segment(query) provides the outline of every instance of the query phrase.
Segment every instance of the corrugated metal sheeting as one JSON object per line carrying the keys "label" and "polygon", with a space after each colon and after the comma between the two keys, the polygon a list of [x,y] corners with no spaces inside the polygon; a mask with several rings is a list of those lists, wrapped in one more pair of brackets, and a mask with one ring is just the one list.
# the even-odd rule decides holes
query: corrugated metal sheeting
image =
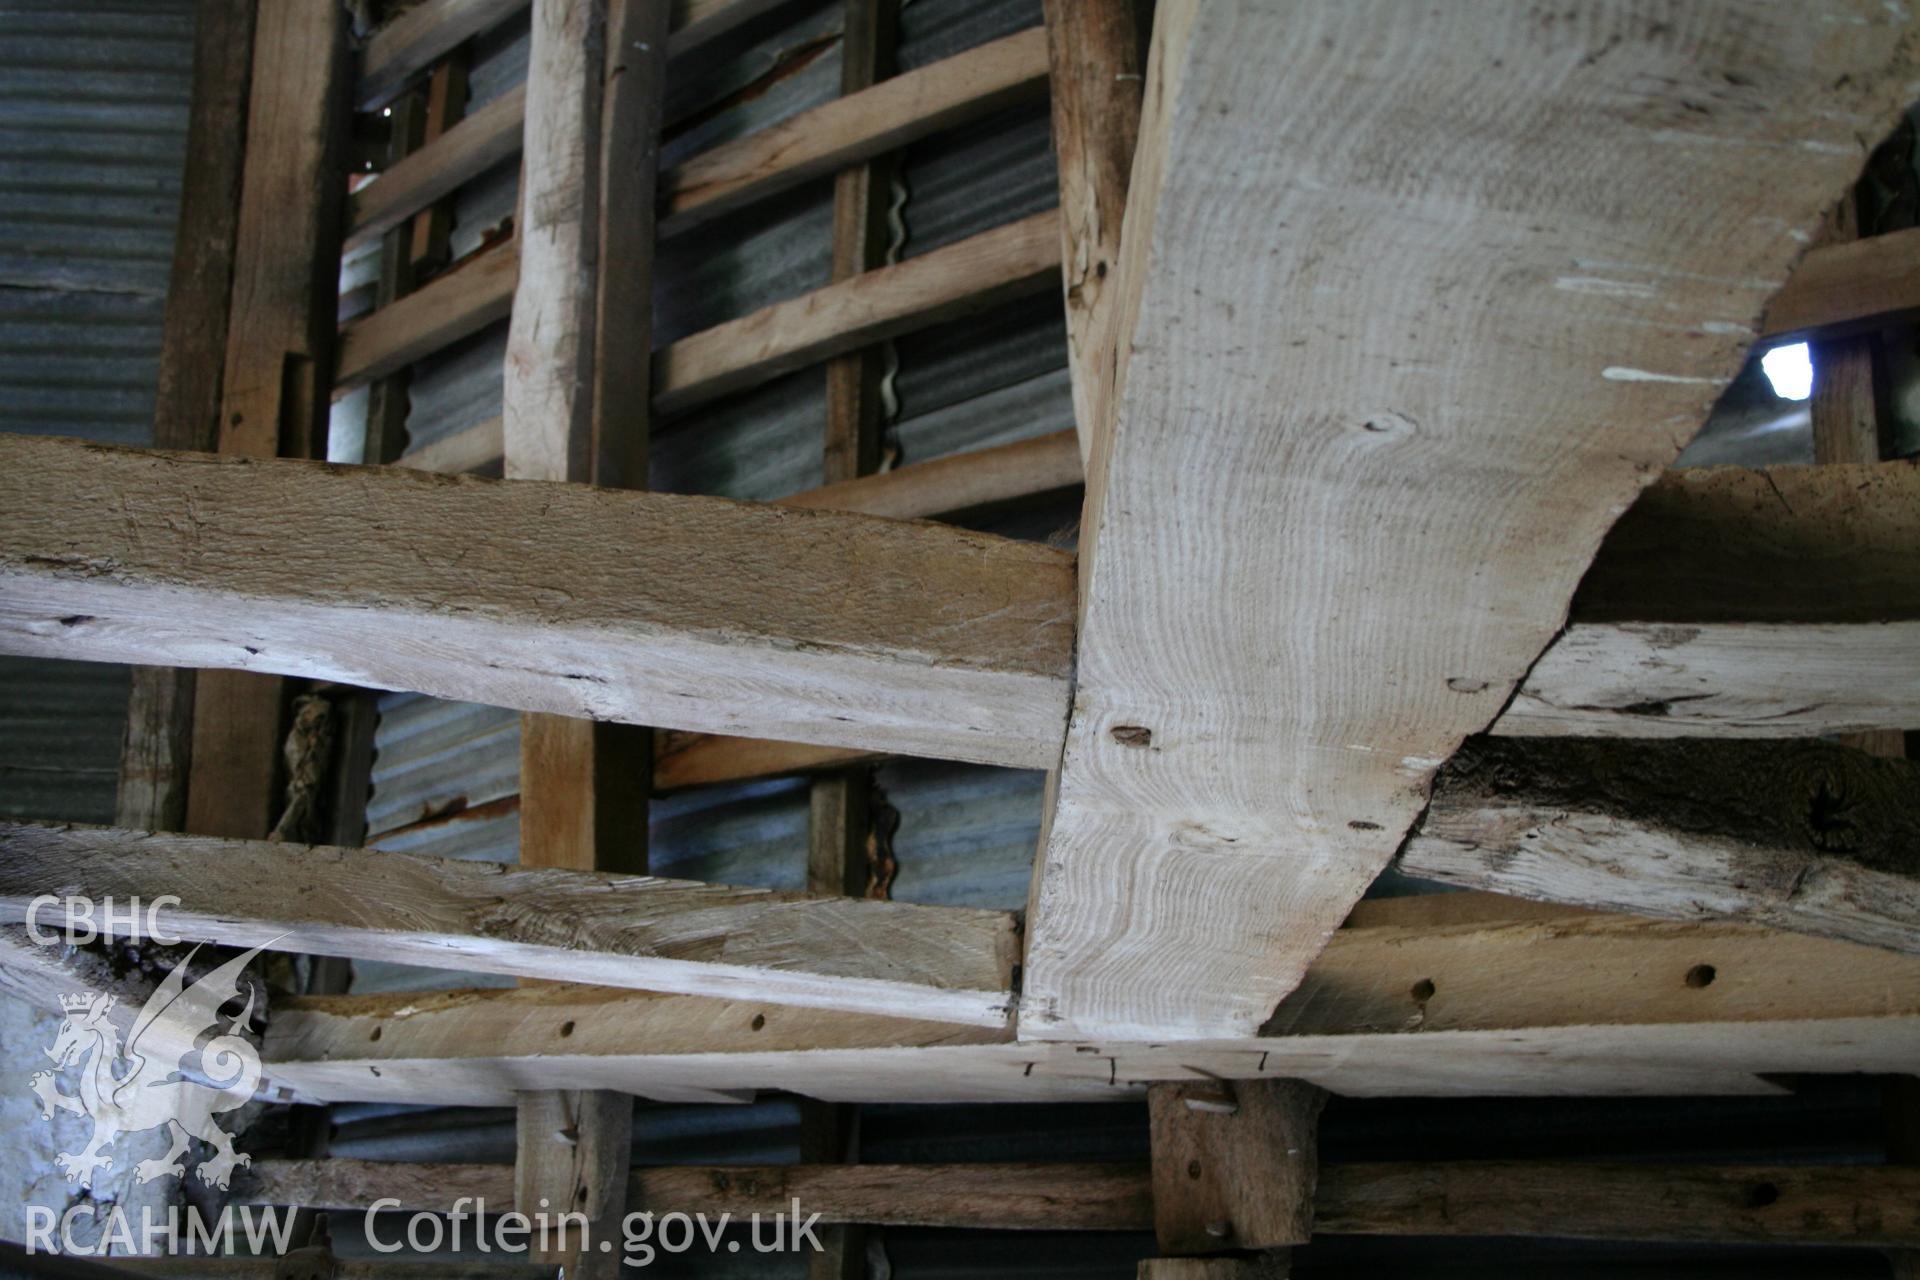
{"label": "corrugated metal sheeting", "polygon": [[[0,428],[146,440],[191,66],[191,0],[0,1],[1,216]],[[1559,1100],[1334,1101],[1324,1127],[1328,1159],[1548,1157],[1873,1161],[1882,1152],[1877,1097],[1870,1083],[1835,1081],[1786,1099],[1581,1101]],[[1071,425],[1060,303],[1046,294],[900,340],[893,448],[906,464]],[[508,862],[517,849],[518,716],[501,710],[396,693],[384,697],[369,828],[381,848]],[[880,791],[899,812],[897,897],[921,903],[1022,907],[1041,808],[1039,774],[904,760],[877,770]],[[113,668],[0,661],[0,812],[101,821],[110,812],[125,676]],[[1874,1254],[1477,1242],[1327,1240],[1295,1254],[1298,1275],[1844,1276],[1885,1274]],[[660,249],[656,337],[663,342],[826,282],[830,187],[824,181],[670,241]],[[666,163],[824,101],[838,90],[838,3],[791,3],[674,69]],[[809,369],[664,426],[654,444],[656,488],[770,499],[819,483],[823,379]],[[912,147],[897,191],[909,257],[1054,203],[1045,108],[1030,105]],[[1147,1134],[1141,1105],[861,1108],[863,1158],[875,1161],[1142,1159]],[[653,865],[663,874],[788,889],[801,885],[806,847],[807,784],[778,780],[671,796],[654,804]],[[899,1275],[1128,1275],[1153,1245],[1145,1236],[889,1230],[875,1260]],[[798,1109],[790,1098],[737,1107],[640,1106],[634,1153],[639,1162],[765,1163],[796,1158]],[[336,1107],[335,1155],[373,1159],[511,1161],[513,1117],[495,1110]],[[503,325],[418,365],[412,381],[411,440],[422,445],[498,414]],[[901,66],[911,69],[1040,21],[1039,0],[913,0],[902,10]],[[455,251],[470,252],[512,212],[518,161],[508,161],[458,194]],[[528,35],[524,15],[475,41],[473,107],[523,81]],[[1768,450],[1801,448],[1804,420],[1779,428],[1780,403],[1752,387],[1712,447],[1740,457],[1739,430],[1766,437]],[[803,1262],[743,1253],[662,1258],[651,1269],[665,1275],[800,1275]],[[360,964],[358,990],[486,983],[483,977]],[[1017,536],[1070,540],[1076,511],[1064,504],[988,525]],[[352,1247],[352,1222],[339,1219],[335,1242]]]}
{"label": "corrugated metal sheeting", "polygon": [[[904,464],[1072,426],[1060,300],[1048,293],[900,341],[899,410],[890,441]],[[379,846],[498,861],[516,857],[517,717],[409,694],[384,698],[369,829]],[[932,762],[900,762],[879,771],[881,789],[901,814],[896,895],[905,900],[1014,908],[1023,904],[1039,813],[1040,775]],[[828,282],[831,183],[818,183],[665,242],[659,252],[656,324],[663,342]],[[814,367],[662,426],[654,442],[654,487],[751,499],[774,499],[820,483],[825,379]],[[665,150],[665,164],[829,100],[839,89],[839,4],[792,5],[748,33],[758,39],[711,53],[699,69],[675,67],[669,112],[682,118]],[[897,192],[909,256],[1052,206],[1057,198],[1045,106],[1037,103],[934,138],[908,151]],[[806,863],[806,783],[784,780],[663,799],[654,806],[653,864],[661,873],[783,888],[799,887]],[[418,445],[498,414],[504,323],[414,370],[409,436]],[[1039,0],[916,0],[902,11],[900,62],[908,70],[1040,22]],[[470,252],[512,211],[518,163],[508,162],[458,195],[455,248]],[[510,89],[525,77],[525,17],[479,40],[473,76],[475,106]],[[1063,508],[1019,516],[1005,531],[1044,537],[1072,527],[1076,512]],[[360,966],[356,989],[450,981],[444,976]]]}
{"label": "corrugated metal sheeting", "polygon": [[[164,300],[170,266],[191,85],[193,6],[190,0],[3,0],[0,4],[0,430],[140,444],[150,442]],[[128,678],[124,667],[0,658],[0,815],[92,821],[111,819]]]}

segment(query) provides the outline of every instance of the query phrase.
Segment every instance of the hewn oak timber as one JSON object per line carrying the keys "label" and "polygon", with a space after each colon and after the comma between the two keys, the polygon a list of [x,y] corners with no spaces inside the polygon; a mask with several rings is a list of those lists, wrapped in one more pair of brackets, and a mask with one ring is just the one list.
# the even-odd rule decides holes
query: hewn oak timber
{"label": "hewn oak timber", "polygon": [[335,390],[340,393],[401,369],[509,316],[519,269],[518,241],[509,241],[477,252],[408,296],[340,327]]}
{"label": "hewn oak timber", "polygon": [[[1575,24],[1516,23],[1506,10],[1408,12],[1385,2],[1301,11],[1187,0],[1159,6],[1124,237],[1121,393],[1089,467],[1074,715],[1036,881],[1020,1027],[1027,1037],[1244,1035],[1260,1022],[1394,851],[1423,804],[1431,775],[1467,734],[1486,727],[1551,638],[1607,526],[1674,456],[1743,362],[1747,338],[1833,196],[1915,92],[1907,19],[1860,0],[1800,12],[1793,21],[1737,0],[1689,5],[1676,28],[1613,5]],[[1567,182],[1509,184],[1508,174],[1552,171]],[[1738,104],[1701,117],[1697,101]]]}
{"label": "hewn oak timber", "polygon": [[[1312,1209],[1315,1235],[1496,1236],[1725,1244],[1908,1246],[1920,1243],[1920,1169],[1855,1165],[1687,1165],[1530,1161],[1322,1163]],[[631,1201],[657,1212],[768,1214],[789,1208],[794,1196],[826,1222],[1005,1230],[1143,1231],[1151,1228],[1153,1203],[1147,1165],[1117,1163],[659,1167],[634,1170],[628,1187]],[[461,1196],[502,1208],[512,1200],[511,1170],[499,1165],[260,1159],[236,1174],[235,1203],[298,1204],[343,1211],[366,1210],[376,1199],[393,1198],[405,1209],[448,1211]]]}
{"label": "hewn oak timber", "polygon": [[1468,887],[1661,918],[1740,920],[1920,954],[1920,769],[1908,761],[1879,759],[1851,748],[1818,742],[1485,739],[1468,745],[1441,771],[1427,812],[1399,858],[1406,873]]}
{"label": "hewn oak timber", "polygon": [[[522,1092],[517,1099],[513,1202],[549,1216],[536,1219],[527,1259],[560,1267],[568,1280],[617,1280],[621,1267],[619,1255],[595,1252],[595,1242],[617,1232],[625,1214],[634,1102],[630,1096],[610,1091],[547,1091]],[[587,1226],[567,1217],[577,1213]],[[536,13],[544,0],[534,0]]]}
{"label": "hewn oak timber", "polygon": [[1004,1025],[1014,941],[1012,920],[1003,913],[795,895],[682,881],[467,862],[395,853],[82,828],[0,824],[0,918],[19,922],[35,894],[66,892],[152,901],[170,892],[184,901],[163,916],[185,938],[443,967],[450,962],[480,971],[711,995],[743,995],[823,1009],[865,1010],[990,1026]]}
{"label": "hewn oak timber", "polygon": [[1094,428],[1106,421],[1106,399],[1115,382],[1115,292],[1108,287],[1119,257],[1128,183],[1138,136],[1142,95],[1140,39],[1133,0],[1047,0],[1045,7],[1053,138],[1059,176],[1064,294],[1076,429],[1082,460],[1089,456]]}
{"label": "hewn oak timber", "polygon": [[[273,671],[561,714],[1031,767],[1050,757],[1065,710],[1072,558],[1056,550],[929,524],[684,497],[294,462],[210,459],[15,436],[0,439],[0,652]],[[345,560],[329,548],[350,543],[360,554]]]}
{"label": "hewn oak timber", "polygon": [[1885,327],[1920,314],[1920,227],[1822,246],[1807,252],[1780,293],[1769,303],[1759,334],[1769,345],[1808,338],[1841,336]]}
{"label": "hewn oak timber", "polygon": [[1232,1083],[1158,1083],[1148,1090],[1152,1151],[1152,1198],[1157,1241],[1162,1253],[1177,1255],[1215,1253],[1232,1249],[1264,1249],[1307,1243],[1314,1231],[1318,1121],[1327,1095],[1314,1086],[1291,1080],[1261,1080]]}
{"label": "hewn oak timber", "polygon": [[1570,624],[1541,657],[1492,731],[1509,735],[1704,736],[1795,737],[1920,724],[1920,570],[1911,549],[1920,542],[1920,469],[1909,463],[1693,469],[1671,472],[1646,491],[1609,534],[1572,603]]}
{"label": "hewn oak timber", "polygon": [[[888,897],[886,890],[869,895],[867,844],[873,831],[873,771],[856,765],[816,776],[810,783],[806,885],[810,893]],[[884,389],[886,351],[870,346],[831,358],[824,369],[825,411],[820,472],[825,483],[850,481],[878,469],[887,419]],[[890,156],[843,168],[834,177],[830,279],[837,283],[886,264],[892,234],[888,219],[895,159]],[[840,107],[893,75],[899,14],[894,0],[843,0],[841,50]],[[799,1159],[812,1163],[845,1163],[859,1157],[859,1113],[855,1108],[803,1099],[799,1105]],[[865,1233],[857,1226],[827,1226],[806,1263],[809,1280],[866,1280]]]}
{"label": "hewn oak timber", "polygon": [[677,234],[771,194],[861,162],[1005,107],[1041,97],[1047,90],[1046,38],[1037,26],[857,90],[843,89],[845,96],[695,156],[667,175],[663,237]]}
{"label": "hewn oak timber", "polygon": [[[827,1223],[1021,1230],[1143,1230],[1152,1227],[1150,1189],[1144,1164],[1118,1163],[1047,1164],[667,1166],[635,1169],[628,1185],[629,1202],[657,1213],[729,1213],[740,1221],[755,1213],[790,1212],[793,1197]],[[235,1203],[308,1205],[333,1210],[366,1210],[376,1199],[391,1198],[407,1209],[448,1211],[458,1197],[473,1197],[501,1210],[514,1201],[511,1171],[504,1166],[476,1164],[415,1164],[353,1160],[259,1160],[236,1174]]]}
{"label": "hewn oak timber", "polygon": [[[655,181],[667,42],[667,7],[653,0],[534,0],[531,65],[525,103],[528,126],[543,143],[523,156],[519,218],[522,260],[508,336],[502,416],[505,472],[509,477],[645,488],[650,430],[648,362],[625,353],[650,350]],[[642,727],[530,713],[521,717],[520,865],[644,873],[647,861],[650,734]],[[623,1217],[633,1109],[631,1096],[611,1091],[534,1091],[518,1096],[517,1185],[521,1202],[572,1202],[606,1236]],[[581,1241],[568,1250],[550,1242],[541,1255],[587,1277],[618,1275],[618,1259],[580,1253]]]}
{"label": "hewn oak timber", "polygon": [[[153,426],[154,447],[212,452],[218,445],[222,377],[225,365],[253,49],[254,0],[200,0],[196,7],[193,87],[181,200],[165,313]],[[180,830],[186,819],[196,675],[192,669],[141,666],[133,668],[115,812],[119,824],[147,829]]]}
{"label": "hewn oak timber", "polygon": [[[341,6],[301,4],[296,0],[261,0],[256,9],[239,208],[233,234],[231,291],[215,448],[225,454],[256,457],[324,455],[336,298],[340,208],[343,200],[348,79],[345,14]],[[215,671],[193,679],[191,770],[183,827],[208,834],[256,837],[268,834],[278,803],[284,682],[244,674]]]}
{"label": "hewn oak timber", "polygon": [[1060,266],[1057,214],[1050,210],[769,307],[672,343],[655,356],[656,412],[677,413],[765,381],[824,358],[981,311],[1050,286]]}
{"label": "hewn oak timber", "polygon": [[[941,517],[1066,489],[1079,483],[1082,475],[1074,430],[1065,430],[1023,441],[976,450],[835,483],[779,500],[778,505],[813,507],[900,518]],[[874,757],[876,753],[762,740],[696,735],[661,735],[653,779],[657,792],[788,773],[820,771]]]}
{"label": "hewn oak timber", "polygon": [[[692,1086],[714,1089],[780,1088],[830,1100],[935,1102],[1139,1097],[1148,1080],[1298,1078],[1347,1095],[1771,1093],[1756,1072],[1905,1070],[1920,1052],[1920,959],[1743,925],[1648,921],[1517,904],[1525,919],[1428,925],[1424,899],[1379,902],[1365,927],[1339,930],[1303,985],[1257,1037],[1189,1042],[992,1042],[1005,1032],[756,1004],[575,989],[300,1000],[282,1006],[269,1028],[266,1055],[274,1082],[317,1098],[499,1105],[517,1087],[613,1087],[648,1096]],[[1686,981],[1704,963],[1716,971],[1710,984]],[[1452,895],[1482,905],[1486,895]]]}

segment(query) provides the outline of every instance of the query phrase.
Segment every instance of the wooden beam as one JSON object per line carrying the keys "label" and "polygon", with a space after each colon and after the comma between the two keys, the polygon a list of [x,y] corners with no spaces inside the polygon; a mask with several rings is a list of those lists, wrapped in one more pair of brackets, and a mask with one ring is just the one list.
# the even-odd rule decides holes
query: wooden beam
{"label": "wooden beam", "polygon": [[1920,313],[1920,228],[1911,228],[1822,246],[1807,253],[1767,309],[1759,336],[1770,344],[1808,339],[1845,336],[1905,323]]}
{"label": "wooden beam", "polygon": [[[218,447],[222,379],[229,334],[229,319],[253,51],[254,7],[252,0],[200,0],[196,7],[193,86],[181,199],[164,320],[152,444],[161,448],[212,451]],[[196,674],[192,669],[138,666],[132,672],[115,810],[118,824],[146,829],[179,830],[186,825]]]}
{"label": "wooden beam", "polygon": [[[510,478],[646,488],[650,431],[648,361],[622,355],[651,349],[655,186],[667,44],[667,7],[656,0],[534,0],[531,60],[525,103],[528,126],[543,143],[523,156],[519,218],[522,258],[509,331],[503,393],[504,470]],[[650,734],[637,726],[530,713],[521,718],[520,865],[644,873],[647,865]],[[537,1091],[517,1097],[516,1183],[521,1202],[568,1204],[609,1237],[625,1214],[633,1109],[631,1096],[614,1091]],[[543,1244],[538,1255],[572,1275],[617,1278],[619,1258],[582,1252],[585,1240]]]}
{"label": "wooden beam", "polygon": [[[1560,627],[1579,578],[1614,518],[1674,457],[1743,362],[1750,333],[1830,201],[1911,96],[1904,20],[1863,0],[1831,0],[1817,41],[1804,23],[1752,29],[1736,0],[1692,6],[1684,42],[1615,11],[1524,35],[1503,11],[1410,13],[1389,3],[1283,13],[1254,1],[1160,4],[1124,234],[1121,393],[1089,466],[1074,712],[1037,870],[1021,1019],[1023,1037],[1162,1039],[1251,1033],[1402,842],[1437,770],[1465,736],[1490,723]],[[1694,119],[1686,104],[1731,96],[1750,107]],[[1488,126],[1483,88],[1497,73],[1503,125]],[[1751,163],[1757,147],[1792,157],[1785,172]],[[1578,174],[1574,182],[1510,180],[1531,173]]]}
{"label": "wooden beam", "polygon": [[[1313,1200],[1315,1236],[1515,1237],[1719,1244],[1905,1247],[1920,1244],[1920,1170],[1868,1165],[1687,1165],[1540,1161],[1322,1163]],[[825,1222],[988,1230],[1143,1231],[1153,1227],[1153,1197],[1147,1165],[1115,1162],[1090,1164],[1016,1164],[656,1167],[634,1170],[628,1196],[658,1212],[769,1214],[789,1207],[793,1196]],[[377,1199],[392,1198],[404,1209],[447,1212],[461,1196],[503,1207],[512,1200],[511,1171],[504,1166],[388,1163],[351,1160],[292,1161],[265,1159],[236,1172],[234,1203],[307,1205],[339,1211],[364,1211]]]}
{"label": "wooden beam", "polygon": [[[684,1088],[779,1089],[836,1101],[1048,1101],[1137,1098],[1151,1080],[1292,1078],[1357,1096],[1776,1093],[1757,1073],[1904,1071],[1920,1052],[1920,959],[1740,924],[1689,924],[1537,909],[1517,920],[1424,924],[1424,899],[1382,901],[1365,927],[1338,930],[1302,986],[1256,1036],[1219,1041],[1004,1042],[1004,1031],[754,1004],[590,990],[485,992],[284,1001],[269,1027],[265,1055],[275,1084],[320,1099],[500,1105],[518,1087],[607,1087],[651,1096]],[[1702,964],[1714,968],[1712,982],[1687,981]]]}
{"label": "wooden beam", "polygon": [[[662,1213],[731,1214],[736,1221],[790,1210],[794,1198],[824,1222],[886,1226],[1008,1230],[1142,1230],[1152,1228],[1151,1193],[1144,1164],[1116,1163],[1050,1164],[666,1166],[634,1169],[628,1187],[629,1202]],[[377,1199],[392,1198],[404,1209],[449,1211],[457,1198],[468,1197],[503,1209],[515,1201],[509,1168],[477,1164],[413,1164],[351,1160],[258,1160],[236,1174],[235,1203],[307,1205],[340,1211],[365,1210]]]}
{"label": "wooden beam", "polygon": [[1157,1241],[1162,1253],[1176,1255],[1217,1253],[1233,1249],[1269,1249],[1307,1243],[1314,1231],[1318,1121],[1326,1096],[1320,1089],[1295,1081],[1265,1080],[1231,1084],[1216,1082],[1155,1084],[1148,1092],[1152,1148],[1152,1198]]}
{"label": "wooden beam", "polygon": [[[407,470],[169,455],[18,436],[0,438],[0,650],[24,654],[274,671],[560,714],[1033,767],[1051,757],[1065,715],[1072,557],[1050,548],[925,524],[670,495],[425,475]],[[344,560],[330,548],[352,544],[360,554]]]}
{"label": "wooden beam", "polygon": [[1058,214],[1050,210],[772,306],[672,343],[655,356],[656,412],[679,413],[831,356],[982,311],[1051,286],[1059,269]]}
{"label": "wooden beam", "polygon": [[[239,209],[235,227],[229,313],[242,321],[228,327],[220,386],[221,405],[213,447],[224,454],[258,457],[324,455],[344,175],[348,79],[345,13],[338,5],[304,5],[294,0],[264,0],[257,6]],[[223,671],[195,678],[185,830],[255,838],[269,833],[280,798],[278,783],[284,698],[282,681]]]}
{"label": "wooden beam", "polygon": [[[184,938],[443,967],[450,963],[484,972],[701,994],[747,996],[823,1009],[869,1010],[982,1026],[1002,1026],[1007,1015],[1015,932],[1006,913],[784,894],[684,881],[466,862],[386,852],[82,828],[0,824],[0,920],[21,921],[36,893],[72,891],[98,899],[177,895],[184,902],[163,916]],[[863,939],[859,948],[842,945],[849,935]]]}
{"label": "wooden beam", "polygon": [[1064,297],[1076,428],[1082,461],[1090,454],[1094,429],[1106,421],[1106,396],[1113,383],[1115,363],[1115,292],[1108,287],[1119,257],[1128,183],[1139,130],[1142,94],[1140,43],[1133,0],[1048,0],[1045,9],[1051,92],[1052,133],[1059,173]]}
{"label": "wooden beam", "polygon": [[1920,1176],[1909,1170],[1869,1166],[1698,1166],[1649,1164],[1464,1161],[1432,1164],[1335,1164],[1324,1168],[1316,1206],[1316,1231],[1344,1235],[1490,1236],[1659,1241],[1711,1244],[1877,1246],[1914,1243],[1920,1235]]}
{"label": "wooden beam", "polygon": [[[872,770],[856,766],[814,777],[810,785],[806,887],[813,894],[887,898],[888,890],[870,891],[867,845],[874,831]],[[878,469],[888,417],[884,398],[885,350],[870,347],[834,357],[825,367],[825,417],[821,467],[825,483],[849,482]],[[835,176],[830,277],[836,284],[885,265],[888,258],[893,164],[877,159],[840,170]],[[833,104],[846,112],[848,102],[874,93],[877,84],[893,88],[898,9],[892,0],[843,0],[840,98]],[[858,1159],[860,1139],[857,1109],[804,1099],[799,1106],[799,1156],[806,1163],[843,1163]],[[827,1226],[806,1262],[809,1280],[866,1280],[867,1252],[864,1234],[857,1226]],[[787,140],[803,147],[802,135]]]}
{"label": "wooden beam", "polygon": [[1536,664],[1492,731],[1510,735],[1703,736],[1798,737],[1920,723],[1920,574],[1910,550],[1920,538],[1920,467],[1897,463],[1685,470],[1668,473],[1646,491],[1609,534],[1572,604],[1570,624]]}
{"label": "wooden beam", "polygon": [[1425,815],[1399,858],[1403,872],[1460,886],[1667,919],[1735,919],[1920,954],[1920,770],[1908,761],[1880,759],[1850,748],[1817,742],[1488,739],[1469,744],[1441,772]]}
{"label": "wooden beam", "polygon": [[695,156],[667,176],[663,236],[676,235],[777,192],[860,163],[1006,107],[1041,98],[1047,89],[1046,37],[1037,27],[977,47],[902,75],[844,91],[842,97]]}

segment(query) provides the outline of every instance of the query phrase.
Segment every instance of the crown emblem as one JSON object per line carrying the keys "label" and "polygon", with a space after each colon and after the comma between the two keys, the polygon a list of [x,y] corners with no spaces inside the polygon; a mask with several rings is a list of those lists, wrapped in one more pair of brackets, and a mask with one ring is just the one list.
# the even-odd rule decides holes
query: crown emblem
{"label": "crown emblem", "polygon": [[83,1012],[90,1009],[94,997],[88,993],[75,993],[60,996],[60,1003],[63,1009],[70,1012]]}

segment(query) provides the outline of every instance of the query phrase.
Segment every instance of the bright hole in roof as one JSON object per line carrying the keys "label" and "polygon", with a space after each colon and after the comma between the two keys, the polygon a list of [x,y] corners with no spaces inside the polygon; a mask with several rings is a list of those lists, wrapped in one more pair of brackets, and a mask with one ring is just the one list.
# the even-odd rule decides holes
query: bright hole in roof
{"label": "bright hole in roof", "polygon": [[386,108],[383,108],[382,113],[383,118],[390,118],[392,114],[391,106]]}
{"label": "bright hole in roof", "polygon": [[1762,356],[1762,368],[1777,397],[1792,401],[1803,401],[1810,398],[1813,382],[1813,371],[1808,344],[1798,343],[1773,348]]}

